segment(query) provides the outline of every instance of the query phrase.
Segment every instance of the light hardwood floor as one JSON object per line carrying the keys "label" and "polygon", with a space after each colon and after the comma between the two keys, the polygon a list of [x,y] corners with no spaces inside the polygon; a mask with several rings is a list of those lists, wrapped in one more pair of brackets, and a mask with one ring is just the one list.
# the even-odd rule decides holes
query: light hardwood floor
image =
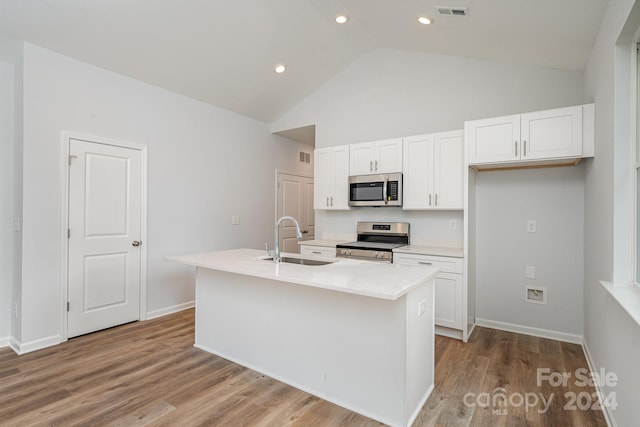
{"label": "light hardwood floor", "polygon": [[[76,338],[57,346],[20,356],[5,348],[0,350],[0,424],[4,426],[144,426],[376,426],[380,424],[255,372],[193,347],[194,311],[188,310],[158,319],[134,323]],[[591,396],[594,389],[578,388],[570,378],[566,387],[551,387],[547,381],[537,386],[536,368],[549,368],[551,372],[572,372],[587,365],[580,346],[482,328],[477,328],[468,344],[442,337],[436,337],[436,368],[435,389],[413,426],[606,426],[601,410],[565,410],[564,406],[572,401],[564,394],[586,392]],[[542,403],[527,410],[517,396],[527,397],[526,393],[536,393],[548,399],[553,393],[550,408],[544,412]],[[498,400],[495,407],[480,405],[485,397],[498,395],[503,387],[508,401]]]}

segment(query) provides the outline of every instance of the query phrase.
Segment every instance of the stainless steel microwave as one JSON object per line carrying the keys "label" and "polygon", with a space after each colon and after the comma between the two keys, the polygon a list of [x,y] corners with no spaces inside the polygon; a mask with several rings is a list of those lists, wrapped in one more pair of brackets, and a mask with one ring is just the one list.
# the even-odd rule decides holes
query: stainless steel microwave
{"label": "stainless steel microwave", "polygon": [[349,177],[349,206],[402,206],[402,173],[392,173],[390,174],[360,175]]}

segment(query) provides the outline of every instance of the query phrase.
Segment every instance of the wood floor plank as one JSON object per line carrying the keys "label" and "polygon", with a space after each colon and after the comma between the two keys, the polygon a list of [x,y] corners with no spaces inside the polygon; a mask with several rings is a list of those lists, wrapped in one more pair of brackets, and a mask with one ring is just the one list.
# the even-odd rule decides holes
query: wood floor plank
{"label": "wood floor plank", "polygon": [[[58,346],[20,356],[7,349],[0,349],[0,425],[17,426],[230,426],[273,427],[342,426],[373,427],[381,424],[224,359],[193,347],[194,310],[185,311],[149,321],[133,323],[72,339]],[[538,368],[554,372],[569,372],[588,367],[580,346],[477,327],[468,344],[438,335],[435,340],[435,389],[418,415],[413,427],[451,426],[546,426],[565,425],[602,427],[606,425],[601,410],[565,410],[568,401],[565,393],[594,393],[593,387],[553,386],[548,381],[538,384]],[[529,393],[555,396],[547,411],[542,413],[508,402],[506,406],[485,404],[478,396],[484,393],[491,399],[501,388],[508,396]]]}

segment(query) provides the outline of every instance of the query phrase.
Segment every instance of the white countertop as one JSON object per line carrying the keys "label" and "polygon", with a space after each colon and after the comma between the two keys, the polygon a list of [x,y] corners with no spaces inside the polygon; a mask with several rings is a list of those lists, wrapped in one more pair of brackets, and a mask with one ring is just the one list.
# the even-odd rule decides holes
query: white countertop
{"label": "white countertop", "polygon": [[462,248],[438,247],[428,246],[412,245],[408,245],[397,248],[392,251],[395,253],[404,253],[420,255],[425,255],[440,256],[449,257],[464,258],[464,252]]}
{"label": "white countertop", "polygon": [[298,245],[308,245],[312,246],[331,247],[335,248],[337,245],[343,243],[351,241],[349,240],[338,240],[322,239],[318,239],[316,240],[298,241]]}
{"label": "white countertop", "polygon": [[[266,260],[265,250],[243,249],[230,250],[171,257],[166,260],[183,264],[199,267],[309,286],[388,300],[396,300],[426,280],[437,275],[438,269],[422,266],[402,265],[337,258],[335,263],[319,266],[312,266],[287,263],[275,263]],[[280,256],[301,257],[297,254],[284,253]]]}

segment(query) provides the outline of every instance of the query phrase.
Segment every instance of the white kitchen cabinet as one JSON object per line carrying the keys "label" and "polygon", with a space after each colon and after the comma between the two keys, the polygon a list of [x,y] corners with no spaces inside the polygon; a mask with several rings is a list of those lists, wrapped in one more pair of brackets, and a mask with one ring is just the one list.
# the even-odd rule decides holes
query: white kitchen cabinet
{"label": "white kitchen cabinet", "polygon": [[300,254],[310,256],[317,256],[329,258],[336,258],[336,248],[334,247],[319,246],[300,244]]}
{"label": "white kitchen cabinet", "polygon": [[324,210],[344,210],[349,209],[348,202],[349,154],[350,150],[348,145],[317,149],[314,152],[314,208]]}
{"label": "white kitchen cabinet", "polygon": [[446,257],[403,253],[393,253],[393,262],[398,264],[419,265],[423,265],[441,269],[435,279],[435,324],[442,327],[460,330],[463,328],[463,259]]}
{"label": "white kitchen cabinet", "polygon": [[391,139],[372,142],[353,144],[350,147],[350,175],[363,175],[381,173],[393,173],[402,172],[402,168],[403,158],[402,154],[403,144],[402,138]]}
{"label": "white kitchen cabinet", "polygon": [[568,164],[566,159],[577,159],[593,155],[593,122],[594,108],[593,104],[584,105],[478,120],[466,122],[468,153],[468,164],[473,165],[499,165],[504,164],[515,167],[522,165],[534,165],[546,160],[559,164]]}
{"label": "white kitchen cabinet", "polygon": [[463,209],[464,203],[464,144],[463,131],[452,131],[405,138],[403,142],[403,209]]}
{"label": "white kitchen cabinet", "polygon": [[469,164],[493,163],[507,161],[519,160],[520,126],[520,115],[512,115],[500,117],[467,122],[468,130],[468,136]]}

